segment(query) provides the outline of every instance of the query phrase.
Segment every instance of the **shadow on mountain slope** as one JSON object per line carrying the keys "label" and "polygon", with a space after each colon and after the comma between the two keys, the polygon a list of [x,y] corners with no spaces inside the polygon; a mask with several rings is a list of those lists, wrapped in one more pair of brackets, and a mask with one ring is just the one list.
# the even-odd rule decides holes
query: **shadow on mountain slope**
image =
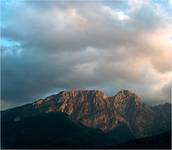
{"label": "shadow on mountain slope", "polygon": [[112,139],[109,138],[105,133],[98,129],[90,128],[84,126],[80,124],[75,123],[70,120],[68,116],[63,113],[49,113],[45,114],[42,114],[37,116],[20,119],[8,122],[6,121],[2,118],[2,124],[1,128],[2,134],[1,142],[2,148],[12,148],[16,149],[20,148],[24,149],[25,148],[29,149],[34,148],[99,148],[106,147],[111,144],[112,144]]}
{"label": "shadow on mountain slope", "polygon": [[133,140],[128,142],[117,145],[114,144],[114,146],[110,146],[109,149],[171,149],[171,131],[169,131],[158,135],[144,138],[140,139]]}

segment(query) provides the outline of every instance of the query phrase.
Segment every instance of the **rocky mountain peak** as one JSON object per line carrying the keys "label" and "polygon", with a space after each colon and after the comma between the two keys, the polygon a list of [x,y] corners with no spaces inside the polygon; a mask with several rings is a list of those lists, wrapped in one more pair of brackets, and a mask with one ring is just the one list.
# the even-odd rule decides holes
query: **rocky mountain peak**
{"label": "rocky mountain peak", "polygon": [[74,97],[79,96],[85,96],[83,95],[87,96],[85,95],[89,96],[98,97],[102,97],[107,98],[107,97],[104,92],[97,90],[73,90],[69,91],[63,91],[59,93],[59,95],[64,96]]}
{"label": "rocky mountain peak", "polygon": [[[101,91],[97,90],[72,90],[70,91],[63,91],[57,94],[46,97],[48,98],[38,100],[31,104],[25,105],[20,107],[5,111],[2,116],[6,115],[9,117],[5,117],[9,120],[17,121],[21,119],[26,117],[38,115],[42,113],[57,112],[62,112],[68,115],[72,120],[80,123],[86,126],[100,129],[107,132],[112,130],[116,132],[114,129],[119,127],[122,124],[130,130],[134,136],[139,137],[143,137],[147,135],[151,135],[153,132],[157,132],[160,130],[164,130],[169,129],[170,125],[171,111],[171,104],[165,103],[167,104],[151,107],[147,106],[142,103],[140,97],[135,94],[135,93],[128,90],[120,90],[115,96],[111,97],[107,97],[105,93]],[[155,126],[157,129],[157,131],[154,130]]]}
{"label": "rocky mountain peak", "polygon": [[135,106],[141,105],[141,101],[140,97],[135,94],[135,93],[128,90],[123,90],[123,89],[119,91],[113,98],[113,102],[115,106],[116,107],[120,107],[122,105],[137,105]]}
{"label": "rocky mountain peak", "polygon": [[70,91],[63,91],[56,95],[48,97],[44,100],[43,99],[36,102],[35,108],[40,110],[43,112],[53,112],[57,111],[59,112],[63,112],[71,116],[73,119],[78,121],[87,126],[100,128],[100,129],[104,130],[108,130],[114,127],[120,122],[124,122],[125,119],[119,114],[116,112],[115,108],[110,105],[109,99],[104,92],[97,90],[72,90]]}
{"label": "rocky mountain peak", "polygon": [[117,94],[129,95],[133,93],[134,92],[128,91],[130,90],[121,89]]}

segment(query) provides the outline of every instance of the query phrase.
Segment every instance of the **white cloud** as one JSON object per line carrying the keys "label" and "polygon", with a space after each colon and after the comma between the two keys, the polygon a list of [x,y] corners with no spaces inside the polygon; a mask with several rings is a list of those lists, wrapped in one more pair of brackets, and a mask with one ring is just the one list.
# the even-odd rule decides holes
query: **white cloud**
{"label": "white cloud", "polygon": [[151,0],[128,0],[128,4],[131,10],[132,9],[138,9],[143,6],[150,4]]}
{"label": "white cloud", "polygon": [[172,0],[169,0],[169,5],[171,5],[172,7]]}
{"label": "white cloud", "polygon": [[114,10],[107,6],[104,6],[103,9],[105,12],[106,13],[110,15],[115,19],[123,21],[124,20],[128,20],[129,19],[129,15],[128,17],[123,11],[120,11]]}
{"label": "white cloud", "polygon": [[[2,58],[2,69],[2,98],[8,101],[22,102],[24,100],[28,101],[49,93],[62,89],[69,89],[73,87],[82,88],[87,88],[94,87],[108,91],[114,94],[119,88],[127,88],[135,91],[144,98],[149,98],[157,101],[165,97],[163,87],[169,82],[172,73],[171,68],[172,53],[169,39],[172,34],[171,20],[153,6],[147,1],[142,1],[129,1],[130,8],[123,9],[110,7],[106,4],[94,3],[85,5],[78,3],[76,4],[70,3],[55,5],[48,5],[24,4],[25,11],[22,11],[23,5],[18,5],[9,9],[3,20],[7,24],[2,30],[2,38],[21,43],[18,48],[12,46],[8,47],[3,47],[4,55]],[[14,51],[13,55],[9,54]],[[22,57],[15,57],[20,55]]]}

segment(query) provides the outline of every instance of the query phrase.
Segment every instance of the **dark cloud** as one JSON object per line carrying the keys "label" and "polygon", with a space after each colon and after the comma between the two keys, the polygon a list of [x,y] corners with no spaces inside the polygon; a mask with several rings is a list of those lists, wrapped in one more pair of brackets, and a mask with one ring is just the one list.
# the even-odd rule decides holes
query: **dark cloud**
{"label": "dark cloud", "polygon": [[[159,91],[163,92],[162,87],[170,80],[171,72],[171,50],[168,42],[166,42],[168,37],[172,32],[170,28],[171,22],[164,20],[165,16],[152,6],[151,3],[135,8],[128,8],[126,2],[116,2],[117,6],[111,7],[111,3],[102,2],[88,3],[71,2],[57,1],[41,3],[34,1],[25,1],[27,2],[17,3],[14,7],[10,6],[4,8],[4,15],[2,15],[3,24],[1,32],[2,39],[12,42],[17,42],[17,45],[4,45],[1,47],[2,51],[2,56],[1,60],[2,64],[1,73],[2,83],[2,98],[4,102],[13,105],[39,98],[50,93],[57,92],[62,89],[82,88],[85,89],[95,88],[105,90],[108,94],[112,95],[120,89],[126,88],[134,91],[146,98],[148,97],[153,99],[155,94],[159,95],[160,99],[164,96],[158,94]],[[124,11],[122,6],[127,7]]]}
{"label": "dark cloud", "polygon": [[172,82],[171,81],[165,85],[164,86],[162,89],[162,90],[164,94],[164,98],[170,102],[171,102],[172,88]]}

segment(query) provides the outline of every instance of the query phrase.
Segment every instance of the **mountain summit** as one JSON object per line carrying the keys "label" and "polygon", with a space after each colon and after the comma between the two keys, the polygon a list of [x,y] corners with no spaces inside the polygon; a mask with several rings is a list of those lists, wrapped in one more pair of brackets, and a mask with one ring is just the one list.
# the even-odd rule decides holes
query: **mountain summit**
{"label": "mountain summit", "polygon": [[117,124],[121,122],[125,122],[125,119],[118,113],[117,113],[115,108],[110,106],[110,102],[108,96],[106,96],[104,92],[96,90],[85,90],[83,91],[63,91],[56,95],[48,97],[44,100],[40,100],[36,102],[33,104],[36,110],[37,109],[38,109],[43,112],[53,112],[57,111],[67,113],[73,120],[81,122],[84,125],[91,127],[99,128],[105,131],[114,128]]}
{"label": "mountain summit", "polygon": [[[165,106],[168,104],[153,107],[147,106],[141,102],[141,98],[134,93],[128,90],[120,90],[115,96],[109,97],[103,92],[98,90],[73,90],[71,91],[63,91],[55,95],[52,95],[44,99],[37,100],[34,103],[11,109],[2,112],[2,117],[9,121],[15,121],[22,120],[22,118],[25,118],[38,115],[42,113],[61,112],[69,115],[70,119],[76,123],[80,123],[88,127],[98,128],[107,133],[117,133],[116,129],[124,130],[131,134],[135,137],[144,137],[154,135],[170,129],[171,117],[170,113],[171,111],[171,103],[169,108]],[[158,116],[162,116],[159,119]]]}
{"label": "mountain summit", "polygon": [[120,90],[114,97],[114,105],[117,107],[121,105],[134,104],[137,106],[141,104],[141,98],[134,93],[129,91],[130,90]]}

